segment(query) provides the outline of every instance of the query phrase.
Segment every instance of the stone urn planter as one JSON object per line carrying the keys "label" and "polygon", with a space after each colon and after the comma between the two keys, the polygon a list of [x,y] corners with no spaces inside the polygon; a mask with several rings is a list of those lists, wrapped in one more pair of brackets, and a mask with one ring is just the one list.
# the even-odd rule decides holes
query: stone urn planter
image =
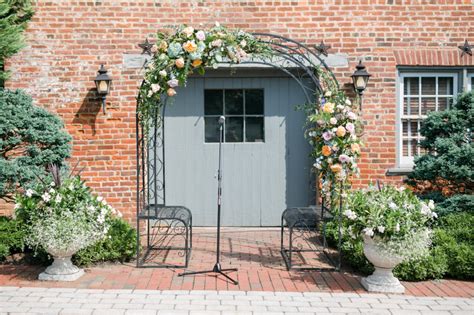
{"label": "stone urn planter", "polygon": [[364,236],[364,253],[367,259],[374,265],[375,269],[374,273],[366,278],[362,278],[361,283],[366,290],[370,292],[397,293],[404,293],[405,289],[401,284],[399,280],[394,276],[392,271],[398,264],[402,262],[402,258],[395,256],[391,256],[380,250],[377,244],[377,238],[373,239],[367,236]]}
{"label": "stone urn planter", "polygon": [[84,273],[84,270],[79,268],[72,263],[71,258],[78,250],[77,248],[69,248],[66,250],[60,250],[52,248],[48,248],[47,251],[54,259],[53,263],[47,267],[45,271],[40,274],[38,278],[39,280],[52,281],[74,281],[81,277]]}

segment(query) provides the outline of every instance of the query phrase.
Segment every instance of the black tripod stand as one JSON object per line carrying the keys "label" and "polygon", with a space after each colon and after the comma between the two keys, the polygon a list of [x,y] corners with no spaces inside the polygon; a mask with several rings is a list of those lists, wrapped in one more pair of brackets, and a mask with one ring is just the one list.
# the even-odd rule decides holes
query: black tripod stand
{"label": "black tripod stand", "polygon": [[218,196],[217,219],[217,241],[216,258],[216,262],[212,270],[183,272],[185,273],[178,274],[178,276],[194,275],[199,274],[212,273],[216,273],[220,274],[229,280],[235,285],[238,285],[238,281],[233,279],[224,272],[229,272],[239,270],[236,268],[232,268],[222,269],[220,262],[220,224],[221,220],[222,188],[222,152],[223,130],[223,125],[225,121],[225,117],[220,115],[219,120],[220,129],[219,148],[219,155],[218,178]]}

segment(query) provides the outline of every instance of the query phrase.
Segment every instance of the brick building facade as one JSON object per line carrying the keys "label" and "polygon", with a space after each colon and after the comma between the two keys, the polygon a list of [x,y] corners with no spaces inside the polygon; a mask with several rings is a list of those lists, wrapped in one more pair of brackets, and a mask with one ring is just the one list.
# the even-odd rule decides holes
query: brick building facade
{"label": "brick building facade", "polygon": [[[322,40],[331,47],[329,57],[344,59],[346,63],[337,64],[332,68],[342,86],[350,90],[352,73],[358,60],[363,59],[372,77],[363,99],[363,117],[365,125],[363,156],[360,162],[361,176],[355,183],[362,186],[373,180],[400,183],[402,176],[391,176],[409,168],[404,156],[415,150],[409,141],[416,140],[417,117],[410,117],[410,112],[406,113],[404,99],[410,99],[409,89],[418,101],[419,113],[422,117],[423,106],[433,109],[440,109],[445,105],[441,100],[473,85],[474,57],[467,54],[462,56],[458,48],[466,39],[474,44],[474,2],[470,0],[336,0],[267,1],[193,0],[185,1],[159,0],[63,1],[37,1],[35,15],[26,33],[27,47],[8,61],[6,68],[13,73],[6,85],[9,89],[21,88],[31,94],[37,104],[61,116],[69,132],[73,137],[73,163],[79,161],[84,170],[82,175],[95,190],[100,193],[129,219],[133,220],[135,206],[135,99],[142,72],[127,63],[128,57],[142,53],[137,44],[148,38],[152,39],[155,32],[169,25],[212,25],[217,21],[230,28],[241,28],[250,32],[269,32],[282,35],[310,45],[318,44]],[[112,90],[107,99],[107,113],[102,115],[93,80],[101,63],[105,64],[113,80]]]}

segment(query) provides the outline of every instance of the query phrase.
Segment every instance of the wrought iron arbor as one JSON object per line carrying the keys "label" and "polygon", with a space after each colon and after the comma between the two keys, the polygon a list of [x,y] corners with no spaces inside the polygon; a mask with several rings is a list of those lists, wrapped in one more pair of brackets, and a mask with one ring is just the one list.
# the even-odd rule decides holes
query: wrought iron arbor
{"label": "wrought iron arbor", "polygon": [[[137,99],[136,128],[136,163],[137,170],[136,191],[137,246],[137,266],[170,267],[187,267],[192,247],[192,215],[190,210],[181,206],[168,206],[166,200],[165,153],[165,131],[166,99],[161,110],[155,110],[152,115],[148,134],[145,134],[144,122],[140,120],[138,110],[140,95]],[[249,64],[259,67],[270,67],[280,70],[296,81],[304,93],[307,103],[313,103],[315,95],[321,94],[323,90],[320,76],[317,70],[318,66],[331,77],[333,82],[337,84],[336,78],[316,49],[311,48],[297,41],[277,35],[265,33],[253,33],[261,42],[269,45],[272,49],[273,53],[271,57],[253,56],[240,64]],[[176,250],[184,259],[183,265],[150,264],[149,260],[162,250]],[[333,201],[323,201],[323,207],[332,213],[342,213],[332,207]],[[140,250],[143,229],[146,233],[146,242],[144,250]],[[316,182],[311,184],[316,202],[319,198]],[[169,245],[178,239],[182,239],[183,246]],[[341,259],[334,268],[339,269]],[[143,228],[142,223],[147,223]],[[326,247],[325,241],[322,246]]]}

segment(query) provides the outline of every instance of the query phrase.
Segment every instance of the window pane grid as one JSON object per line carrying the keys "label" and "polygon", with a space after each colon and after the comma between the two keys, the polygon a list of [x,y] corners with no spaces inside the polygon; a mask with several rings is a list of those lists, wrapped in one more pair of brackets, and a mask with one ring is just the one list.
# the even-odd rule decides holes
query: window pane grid
{"label": "window pane grid", "polygon": [[[219,126],[217,121],[220,116],[224,116],[226,119],[223,125],[224,137],[223,142],[264,142],[264,136],[263,89],[223,89],[219,90],[205,90],[204,110],[205,136],[205,142],[219,142]],[[216,96],[212,94],[217,94],[221,104],[215,104]]]}
{"label": "window pane grid", "polygon": [[402,93],[401,104],[402,108],[400,117],[401,119],[401,134],[400,138],[401,150],[401,156],[406,159],[420,154],[424,151],[419,147],[419,143],[423,138],[420,133],[421,124],[429,112],[444,110],[450,107],[454,99],[455,83],[455,76],[443,74],[425,76],[421,74],[419,75],[409,75],[403,77],[401,93]]}

